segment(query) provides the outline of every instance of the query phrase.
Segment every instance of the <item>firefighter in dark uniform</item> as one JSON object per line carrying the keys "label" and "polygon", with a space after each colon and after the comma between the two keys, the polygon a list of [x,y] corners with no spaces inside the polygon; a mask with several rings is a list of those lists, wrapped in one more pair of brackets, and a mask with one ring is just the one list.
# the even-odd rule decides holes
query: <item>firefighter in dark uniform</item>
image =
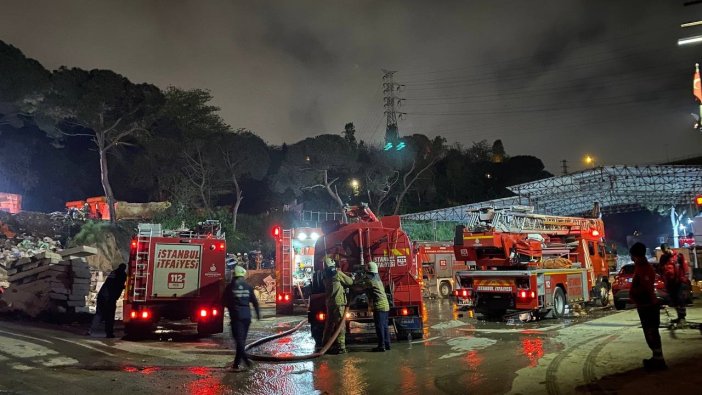
{"label": "firefighter in dark uniform", "polygon": [[232,368],[233,371],[238,372],[245,370],[240,364],[243,360],[248,369],[252,366],[251,362],[245,352],[245,344],[251,320],[251,316],[250,303],[254,307],[257,319],[260,320],[259,304],[252,287],[245,281],[246,271],[242,266],[237,265],[234,269],[234,278],[225,289],[224,296],[224,305],[228,308],[230,317],[231,328],[236,348],[236,353],[234,362]]}
{"label": "firefighter in dark uniform", "polygon": [[106,280],[98,292],[96,304],[96,313],[93,319],[89,334],[95,334],[102,320],[105,322],[105,333],[107,338],[114,338],[114,324],[116,308],[116,303],[124,290],[127,277],[126,272],[126,264],[120,264],[117,269],[113,270],[108,276]]}

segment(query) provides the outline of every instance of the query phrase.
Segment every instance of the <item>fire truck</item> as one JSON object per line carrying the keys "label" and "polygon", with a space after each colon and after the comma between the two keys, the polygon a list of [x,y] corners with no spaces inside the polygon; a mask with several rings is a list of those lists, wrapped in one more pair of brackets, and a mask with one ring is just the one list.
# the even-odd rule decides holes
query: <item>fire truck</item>
{"label": "fire truck", "polygon": [[309,289],[312,280],[315,245],[322,233],[320,228],[303,227],[288,229],[282,229],[278,226],[274,226],[272,232],[275,241],[276,251],[276,309],[276,314],[293,314],[294,305],[305,304],[309,296]]}
{"label": "fire truck", "polygon": [[171,231],[163,230],[160,224],[139,224],[137,233],[131,241],[127,285],[125,290],[124,311],[123,319],[127,336],[138,337],[152,332],[158,325],[181,324],[197,325],[197,330],[200,335],[206,335],[223,332],[223,317],[222,294],[224,290],[226,243],[218,221],[204,221],[193,231]]}
{"label": "fire truck", "polygon": [[418,249],[417,257],[422,266],[423,282],[424,290],[426,296],[438,296],[442,298],[447,298],[451,296],[456,287],[455,282],[455,274],[459,271],[464,271],[469,269],[469,265],[464,261],[459,261],[455,259],[453,244],[449,242],[415,242],[416,249]]}
{"label": "fire truck", "polygon": [[[401,228],[399,216],[388,216],[378,219],[366,205],[348,207],[346,211],[347,217],[354,222],[345,225],[333,220],[322,225],[322,235],[315,244],[314,257],[314,272],[312,280],[308,316],[313,336],[317,344],[321,344],[326,313],[324,283],[324,256],[329,255],[336,261],[338,270],[354,276],[364,274],[367,264],[372,260],[378,264],[380,277],[385,287],[391,307],[389,316],[398,338],[423,337],[423,305],[421,291],[421,268],[418,264],[409,237]],[[353,290],[348,294],[349,310],[346,317],[347,325],[352,321],[372,324],[373,317],[365,294],[359,290]]]}
{"label": "fire truck", "polygon": [[455,275],[460,287],[454,291],[459,306],[467,306],[484,315],[500,317],[510,310],[525,314],[528,319],[541,317],[550,312],[556,317],[563,317],[568,303],[597,301],[603,306],[608,304],[610,288],[604,241],[604,225],[601,219],[542,215],[533,213],[533,208],[526,206],[514,206],[508,209],[483,209],[470,212],[467,224],[457,226],[454,243],[454,251],[456,258],[476,265],[476,270],[461,271]]}

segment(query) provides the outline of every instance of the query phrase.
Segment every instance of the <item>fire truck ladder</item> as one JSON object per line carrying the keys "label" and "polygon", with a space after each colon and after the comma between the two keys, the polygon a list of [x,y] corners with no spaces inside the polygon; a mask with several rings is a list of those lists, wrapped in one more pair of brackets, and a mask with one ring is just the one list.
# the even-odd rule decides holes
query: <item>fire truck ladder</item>
{"label": "fire truck ladder", "polygon": [[470,213],[468,220],[467,227],[471,229],[480,226],[488,226],[496,231],[508,233],[534,233],[567,234],[597,227],[593,220],[584,218],[568,217],[536,214],[524,212],[508,210],[496,210],[493,212],[485,212],[475,211]]}
{"label": "fire truck ladder", "polygon": [[291,297],[293,296],[292,291],[293,290],[292,277],[292,229],[282,230],[281,247],[281,276],[282,274],[280,289],[281,293],[289,293]]}
{"label": "fire truck ladder", "polygon": [[147,288],[149,273],[149,262],[152,238],[162,236],[161,224],[139,224],[138,228],[137,243],[137,247],[135,261],[135,265],[134,284],[132,298],[133,302],[145,302],[147,297]]}

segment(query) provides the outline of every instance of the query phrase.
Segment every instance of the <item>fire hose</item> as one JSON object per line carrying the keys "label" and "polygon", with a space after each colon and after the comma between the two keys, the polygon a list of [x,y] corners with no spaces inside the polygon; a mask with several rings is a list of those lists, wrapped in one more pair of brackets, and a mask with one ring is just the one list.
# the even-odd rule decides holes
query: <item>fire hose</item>
{"label": "fire hose", "polygon": [[[346,320],[345,317],[350,307],[346,306],[342,318],[339,322],[332,335],[318,352],[304,355],[290,355],[280,356],[251,354],[247,353],[248,357],[252,360],[258,361],[273,362],[300,361],[303,360],[313,359],[324,355],[336,340],[339,335],[341,330],[345,324]],[[308,320],[302,320],[292,328],[283,332],[273,335],[261,338],[246,345],[245,350],[247,351],[250,349],[273,340],[290,335],[300,329]]]}

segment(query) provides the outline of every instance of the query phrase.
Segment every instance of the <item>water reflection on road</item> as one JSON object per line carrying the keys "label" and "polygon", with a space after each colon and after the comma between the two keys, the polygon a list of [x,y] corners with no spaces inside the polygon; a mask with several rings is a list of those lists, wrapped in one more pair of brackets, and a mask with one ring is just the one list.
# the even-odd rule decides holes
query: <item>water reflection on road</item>
{"label": "water reflection on road", "polygon": [[[434,393],[462,394],[466,393],[489,394],[508,392],[517,370],[536,366],[546,353],[558,351],[563,347],[555,341],[555,332],[565,326],[580,323],[588,319],[573,319],[565,321],[549,320],[525,323],[490,321],[475,318],[468,313],[457,311],[448,300],[435,300],[426,302],[426,317],[424,323],[424,339],[404,340],[393,343],[393,350],[383,353],[374,353],[369,350],[375,345],[373,336],[365,336],[355,333],[350,336],[354,343],[348,346],[350,353],[343,355],[328,355],[309,361],[290,363],[257,363],[251,371],[239,373],[230,372],[225,368],[188,367],[192,379],[186,386],[188,394],[244,393],[249,394],[365,394],[399,392],[403,394]],[[275,340],[254,350],[258,354],[283,356],[309,354],[315,349],[307,326],[291,336]],[[231,347],[231,342],[226,335],[215,339],[220,348]],[[124,368],[125,372],[146,375],[152,372],[145,368],[133,369]]]}

